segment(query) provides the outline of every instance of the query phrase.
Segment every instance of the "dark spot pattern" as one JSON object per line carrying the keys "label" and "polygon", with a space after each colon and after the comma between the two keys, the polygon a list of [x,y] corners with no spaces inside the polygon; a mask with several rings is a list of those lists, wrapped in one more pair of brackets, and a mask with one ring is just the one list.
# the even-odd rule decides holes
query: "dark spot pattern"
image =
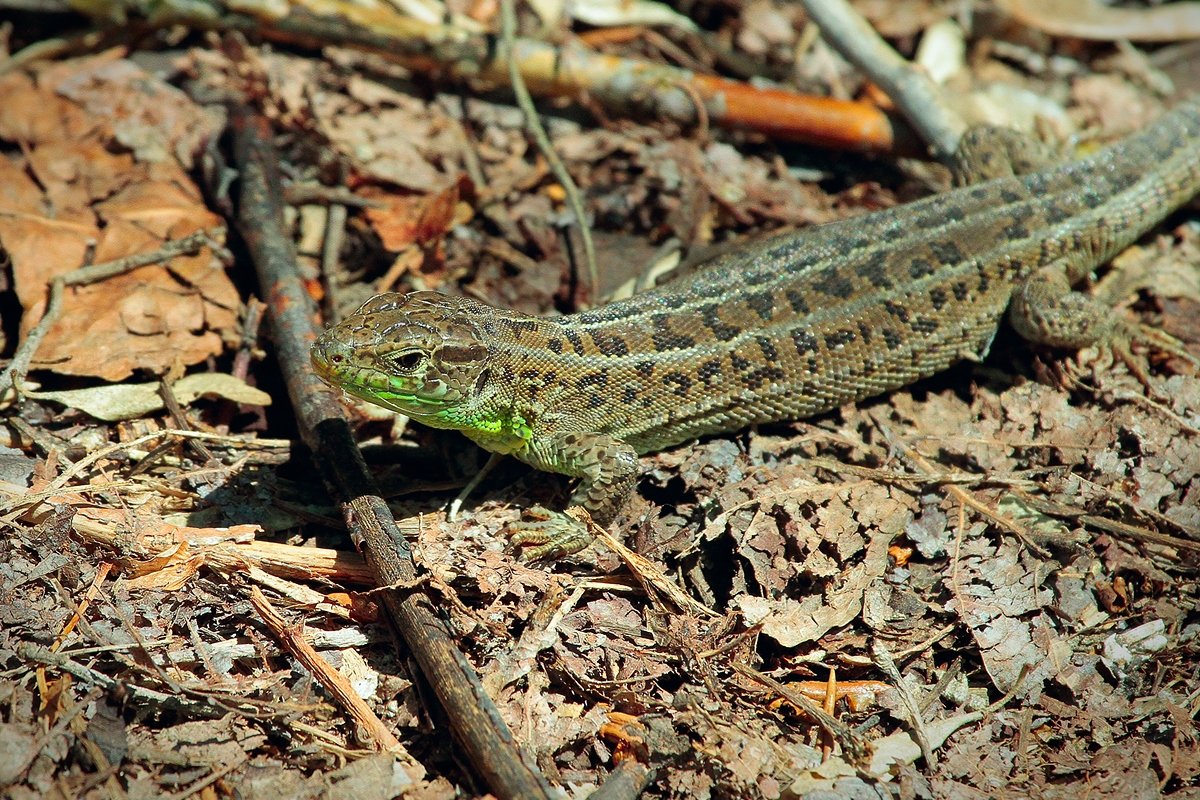
{"label": "dark spot pattern", "polygon": [[809,353],[814,352],[818,349],[818,343],[814,335],[806,330],[798,329],[792,332],[792,339],[798,355],[803,356]]}
{"label": "dark spot pattern", "polygon": [[826,347],[830,350],[837,350],[854,341],[856,337],[856,333],[848,329],[841,329],[826,334],[825,339]]}
{"label": "dark spot pattern", "polygon": [[949,266],[956,265],[964,260],[964,255],[957,242],[950,240],[941,240],[930,243],[930,249],[934,256],[941,264]]}
{"label": "dark spot pattern", "polygon": [[574,353],[579,354],[585,352],[584,342],[581,335],[573,329],[569,328],[564,328],[564,334],[567,340],[570,344]]}
{"label": "dark spot pattern", "polygon": [[501,322],[508,327],[515,341],[521,341],[524,334],[533,332],[537,330],[537,323],[531,320],[517,320],[505,319]]}
{"label": "dark spot pattern", "polygon": [[810,308],[803,293],[795,289],[786,289],[785,296],[794,313],[801,315],[805,315],[810,313]]}
{"label": "dark spot pattern", "polygon": [[748,295],[745,299],[746,304],[764,321],[772,320],[774,308],[774,298],[772,293],[767,291],[762,291]]}
{"label": "dark spot pattern", "polygon": [[763,358],[766,363],[773,363],[777,362],[779,357],[777,349],[774,344],[769,338],[763,337],[756,337],[756,342],[762,352]]}
{"label": "dark spot pattern", "polygon": [[619,336],[593,334],[593,339],[599,352],[605,356],[616,357],[628,355],[628,347],[625,341]]}
{"label": "dark spot pattern", "polygon": [[876,288],[883,289],[893,288],[894,284],[888,270],[889,255],[887,251],[879,250],[870,254],[857,270],[857,274]]}
{"label": "dark spot pattern", "polygon": [[682,307],[688,303],[690,298],[685,294],[668,294],[662,297],[662,302],[665,307],[672,310],[676,310]]}
{"label": "dark spot pattern", "polygon": [[603,369],[599,371],[585,374],[578,379],[575,386],[582,391],[592,386],[602,388],[608,385],[609,375],[607,370]]}
{"label": "dark spot pattern", "polygon": [[767,270],[759,268],[751,270],[743,274],[743,282],[749,286],[758,286],[772,282],[777,275],[777,271],[771,270]]}
{"label": "dark spot pattern", "polygon": [[667,351],[690,348],[696,343],[693,337],[677,333],[665,328],[655,330],[652,334],[652,341],[656,350],[660,351]]}
{"label": "dark spot pattern", "polygon": [[697,376],[706,386],[711,386],[721,374],[721,360],[718,358],[714,358],[701,363],[697,369]]}
{"label": "dark spot pattern", "polygon": [[787,263],[791,266],[805,266],[812,263],[812,253],[808,254],[807,258],[799,259],[792,263],[797,251],[802,248],[802,241],[795,237],[783,237],[781,243],[768,250],[765,255],[768,260],[779,263]]}
{"label": "dark spot pattern", "polygon": [[910,315],[909,309],[902,303],[892,300],[885,300],[883,304],[886,311],[901,322],[906,323],[909,321]]}
{"label": "dark spot pattern", "polygon": [[935,268],[931,262],[926,259],[917,257],[911,260],[909,264],[909,270],[910,276],[914,279],[920,279],[928,276],[934,274]]}
{"label": "dark spot pattern", "polygon": [[1051,224],[1057,224],[1069,219],[1071,215],[1071,211],[1056,202],[1048,202],[1043,211],[1044,220]]}
{"label": "dark spot pattern", "polygon": [[638,362],[635,366],[635,370],[640,378],[647,379],[652,375],[655,369],[655,364],[651,359]]}
{"label": "dark spot pattern", "polygon": [[945,306],[948,301],[948,297],[944,289],[936,287],[930,290],[929,296],[930,302],[933,308],[940,311]]}
{"label": "dark spot pattern", "polygon": [[772,381],[782,381],[785,376],[784,372],[777,367],[769,366],[767,367],[760,367],[745,375],[741,378],[743,385],[751,389],[758,389],[765,383]]}
{"label": "dark spot pattern", "polygon": [[1008,239],[1013,240],[1021,240],[1030,238],[1031,234],[1029,228],[1024,224],[1015,222],[1005,226],[1003,230],[1003,236]]}
{"label": "dark spot pattern", "polygon": [[719,341],[729,341],[737,337],[741,331],[739,327],[729,325],[723,322],[719,315],[719,304],[709,304],[699,309],[702,321]]}
{"label": "dark spot pattern", "polygon": [[826,269],[818,279],[814,280],[813,285],[816,290],[831,296],[843,299],[848,299],[853,296],[855,287],[852,281],[837,268]]}
{"label": "dark spot pattern", "polygon": [[926,335],[931,334],[937,331],[939,327],[938,321],[931,317],[919,317],[912,322],[911,326],[914,332]]}
{"label": "dark spot pattern", "polygon": [[692,385],[692,380],[682,372],[674,371],[663,374],[662,380],[663,384],[669,387],[674,384],[673,393],[678,396],[683,397],[687,395]]}
{"label": "dark spot pattern", "polygon": [[540,393],[546,384],[540,379],[541,375],[539,371],[531,368],[520,371],[520,377],[526,390],[532,398],[536,398]]}
{"label": "dark spot pattern", "polygon": [[581,325],[591,325],[600,324],[606,321],[606,317],[601,308],[596,310],[591,310],[579,313],[575,318]]}

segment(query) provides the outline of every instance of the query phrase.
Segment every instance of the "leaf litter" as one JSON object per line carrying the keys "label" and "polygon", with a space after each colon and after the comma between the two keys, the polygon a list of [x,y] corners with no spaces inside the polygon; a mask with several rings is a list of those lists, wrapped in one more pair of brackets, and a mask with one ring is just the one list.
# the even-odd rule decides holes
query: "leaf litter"
{"label": "leaf litter", "polygon": [[[460,522],[432,513],[441,495],[393,498],[463,647],[518,738],[562,786],[594,786],[620,753],[634,751],[659,768],[653,796],[781,797],[874,791],[902,797],[1093,796],[1187,796],[1200,771],[1195,715],[1197,627],[1195,576],[1200,501],[1200,379],[1181,368],[1155,375],[1158,397],[1141,399],[1118,367],[1083,367],[1073,392],[1028,379],[1036,353],[1003,334],[983,368],[961,367],[912,389],[813,421],[735,434],[645,458],[641,490],[622,524],[632,542],[715,614],[684,611],[605,551],[550,569],[517,563],[501,532],[518,504],[563,498],[562,485],[510,466],[488,482]],[[225,783],[246,797],[318,796],[331,785],[358,797],[391,796],[393,758],[370,755],[320,687],[272,641],[245,598],[251,584],[273,593],[328,661],[347,674],[426,770],[405,796],[448,797],[467,783],[426,716],[411,674],[375,628],[362,565],[339,537],[339,515],[282,441],[267,441],[245,395],[199,401],[188,413],[207,456],[176,436],[157,405],[138,406],[140,422],[113,429],[38,401],[69,401],[67,377],[97,378],[144,392],[125,379],[223,359],[237,339],[241,295],[217,256],[208,250],[72,291],[66,313],[39,350],[35,368],[46,395],[30,395],[18,413],[41,438],[7,442],[13,468],[0,474],[6,535],[0,565],[0,648],[6,693],[0,777],[10,777],[14,797],[37,796],[55,784],[81,787],[109,761],[121,764],[125,791],[149,797],[226,767]],[[307,58],[253,51],[279,125],[311,133],[350,174],[346,184],[372,207],[353,218],[351,248],[375,251],[352,280],[330,276],[340,305],[359,301],[364,277],[406,286],[455,286],[527,311],[552,312],[570,268],[561,198],[525,139],[520,116],[505,104],[424,96],[372,75],[353,54],[335,54],[336,70]],[[218,222],[190,173],[196,151],[218,129],[212,112],[118,51],[1,77],[0,140],[24,145],[0,157],[0,233],[27,332],[41,311],[50,275],[143,251]],[[864,193],[831,198],[779,167],[771,151],[704,145],[632,123],[601,130],[556,117],[550,131],[603,225],[625,240],[675,236],[693,246],[727,238],[731,230],[825,221]],[[865,768],[827,744],[807,716],[730,668],[747,663],[819,697],[831,676],[875,699],[835,710],[876,748]],[[1152,257],[1161,326],[1195,345],[1197,232],[1187,224],[1159,239]],[[426,431],[389,429],[362,417],[363,440],[415,459],[440,451],[471,466],[467,447]],[[871,641],[886,644],[921,710],[937,763],[927,763],[896,692],[873,662]],[[793,34],[764,3],[748,7],[746,41],[778,59]],[[219,84],[235,71],[220,52],[180,53],[178,69]],[[108,676],[127,686],[127,712],[114,714],[88,690]],[[328,178],[306,150],[291,151],[298,184]],[[620,286],[640,265],[612,258],[605,283]],[[88,723],[41,742],[40,731],[74,715]],[[54,671],[51,648],[80,666],[79,674]],[[38,664],[50,678],[37,695],[25,677]],[[1089,84],[1081,97],[1104,111],[1104,94]],[[438,459],[431,481],[460,482]],[[91,737],[105,746],[77,752],[67,745]],[[250,383],[270,378],[254,364]]]}

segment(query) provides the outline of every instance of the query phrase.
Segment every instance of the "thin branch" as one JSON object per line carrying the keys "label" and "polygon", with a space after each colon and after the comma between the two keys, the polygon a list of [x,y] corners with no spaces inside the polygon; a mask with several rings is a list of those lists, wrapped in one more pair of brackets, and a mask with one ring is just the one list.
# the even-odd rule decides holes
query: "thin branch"
{"label": "thin branch", "polygon": [[944,101],[939,87],[895,52],[846,0],[801,0],[810,17],[820,29],[823,38],[844,57],[857,66],[893,100],[931,149],[934,157],[947,164],[955,153],[966,124]]}
{"label": "thin branch", "polygon": [[[531,93],[543,97],[585,97],[604,106],[609,113],[644,116],[695,126],[698,120],[694,96],[702,99],[705,113],[712,124],[830,148],[915,155],[927,152],[917,136],[901,117],[870,104],[810,96],[777,87],[761,87],[639,59],[615,57],[591,50],[575,39],[563,45],[516,37],[511,60]],[[284,16],[268,17],[237,13],[216,0],[195,0],[186,4],[170,4],[155,21],[161,25],[176,24],[218,31],[239,30],[249,35],[305,47],[347,46],[370,52],[424,73],[439,72],[447,77],[502,86],[511,85],[509,61],[501,55],[494,37],[448,25],[429,24],[376,7],[329,0],[322,16],[295,4],[286,7]]]}
{"label": "thin branch", "polygon": [[[269,309],[277,356],[296,414],[298,426],[332,495],[345,502],[346,522],[354,543],[361,550],[378,586],[421,587],[421,573],[353,438],[336,393],[313,373],[308,350],[318,334],[316,309],[298,274],[293,243],[284,225],[279,168],[267,122],[242,104],[232,104],[230,116],[241,191],[238,201],[238,221]],[[552,789],[527,754],[518,745],[466,657],[457,648],[434,600],[417,588],[401,592],[388,591],[377,594],[393,631],[410,651],[450,721],[450,731],[470,762],[498,798],[550,798]]]}
{"label": "thin branch", "polygon": [[525,117],[527,125],[537,145],[547,160],[549,167],[562,186],[576,219],[583,243],[588,281],[588,300],[595,301],[599,296],[599,282],[594,244],[580,191],[556,152],[542,123],[513,54],[515,49],[516,20],[513,0],[501,0],[501,42],[500,57],[508,62],[509,81],[517,103]]}

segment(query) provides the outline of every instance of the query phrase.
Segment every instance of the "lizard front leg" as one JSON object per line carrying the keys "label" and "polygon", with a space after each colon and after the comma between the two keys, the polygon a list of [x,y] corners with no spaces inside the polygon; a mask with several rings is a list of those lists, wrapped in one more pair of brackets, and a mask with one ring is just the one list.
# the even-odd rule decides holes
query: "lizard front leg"
{"label": "lizard front leg", "polygon": [[[625,500],[635,481],[638,467],[637,454],[630,445],[609,435],[589,432],[562,432],[534,438],[518,457],[536,468],[580,478],[580,482],[571,497],[571,505],[585,508],[597,523],[604,525],[611,521]],[[530,511],[541,519],[513,524],[510,540],[516,547],[528,547],[522,554],[528,560],[551,558],[578,552],[591,543],[593,537],[584,524],[564,513],[535,508]]]}

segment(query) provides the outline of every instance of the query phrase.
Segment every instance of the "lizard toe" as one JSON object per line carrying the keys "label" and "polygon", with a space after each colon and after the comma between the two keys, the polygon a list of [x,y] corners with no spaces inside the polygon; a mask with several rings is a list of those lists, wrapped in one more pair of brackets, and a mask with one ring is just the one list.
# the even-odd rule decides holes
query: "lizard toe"
{"label": "lizard toe", "polygon": [[525,517],[529,518],[508,525],[509,551],[519,551],[519,558],[526,563],[556,559],[579,552],[595,541],[585,524],[565,513],[549,510],[539,505],[526,510]]}

